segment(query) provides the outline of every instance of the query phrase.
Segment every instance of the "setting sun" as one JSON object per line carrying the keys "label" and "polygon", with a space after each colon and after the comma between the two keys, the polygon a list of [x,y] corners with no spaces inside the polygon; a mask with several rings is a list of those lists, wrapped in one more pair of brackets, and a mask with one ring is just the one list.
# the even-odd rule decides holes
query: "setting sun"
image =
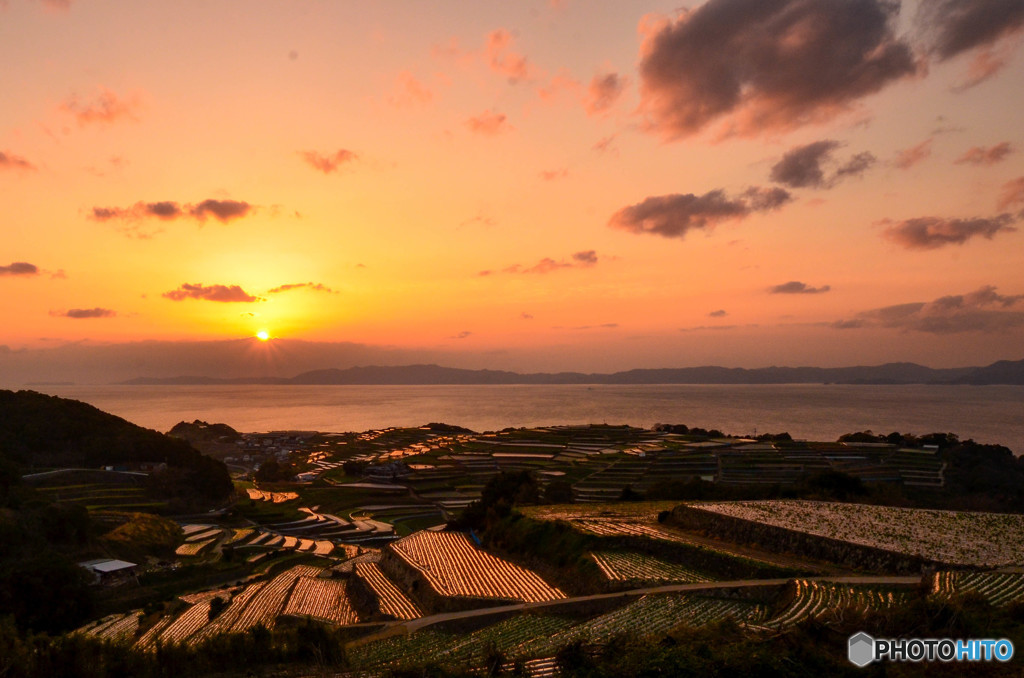
{"label": "setting sun", "polygon": [[268,331],[264,330],[261,330],[256,333],[256,337],[260,340],[265,341],[269,340],[270,336]]}

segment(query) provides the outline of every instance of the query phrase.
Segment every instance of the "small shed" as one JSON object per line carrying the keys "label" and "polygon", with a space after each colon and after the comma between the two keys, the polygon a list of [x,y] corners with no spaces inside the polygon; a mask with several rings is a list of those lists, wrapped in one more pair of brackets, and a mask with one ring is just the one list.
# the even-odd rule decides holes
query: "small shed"
{"label": "small shed", "polygon": [[79,565],[92,573],[95,583],[105,585],[115,584],[133,578],[136,574],[137,564],[125,561],[113,559],[98,559],[79,563]]}

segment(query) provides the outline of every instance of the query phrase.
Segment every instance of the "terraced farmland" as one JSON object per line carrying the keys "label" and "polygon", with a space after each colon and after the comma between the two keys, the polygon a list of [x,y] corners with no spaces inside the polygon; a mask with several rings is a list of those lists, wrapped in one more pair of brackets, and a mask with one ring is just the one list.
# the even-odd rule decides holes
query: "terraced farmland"
{"label": "terraced farmland", "polygon": [[472,666],[480,663],[489,649],[493,648],[509,657],[524,656],[523,648],[536,638],[558,633],[579,622],[576,618],[551,615],[535,615],[523,614],[484,627],[468,634],[451,632],[435,629],[425,629],[408,636],[397,636],[354,648],[349,653],[354,665],[366,668],[397,667],[406,664],[422,664],[426,662],[434,662],[452,666]]}
{"label": "terraced farmland", "polygon": [[931,594],[936,596],[948,598],[956,594],[974,592],[983,596],[993,605],[1000,606],[1024,599],[1024,574],[1018,573],[974,572],[940,571],[933,575]]}
{"label": "terraced farmland", "polygon": [[230,628],[230,632],[243,632],[259,624],[271,628],[276,622],[276,618],[282,609],[291,589],[300,577],[317,575],[322,570],[310,566],[298,565],[278,575],[264,586],[252,598]]}
{"label": "terraced farmland", "polygon": [[371,589],[377,597],[380,613],[399,619],[413,619],[423,616],[423,611],[386,577],[375,562],[363,562],[355,564],[355,572]]}
{"label": "terraced farmland", "polygon": [[434,590],[443,596],[462,596],[514,600],[532,602],[564,598],[565,594],[548,584],[536,574],[475,547],[467,536],[460,533],[423,531],[392,543],[389,547],[407,564],[421,573]]}
{"label": "terraced farmland", "polygon": [[538,657],[552,655],[560,648],[575,640],[582,640],[595,643],[603,643],[623,635],[645,637],[661,635],[681,624],[699,626],[730,618],[745,622],[757,622],[764,618],[764,607],[743,601],[718,599],[682,594],[666,595],[647,595],[618,609],[573,626],[557,634],[536,638],[522,647],[523,654]]}
{"label": "terraced farmland", "polygon": [[133,639],[139,627],[139,611],[134,611],[128,613],[111,615],[78,630],[82,634],[118,642],[123,642]]}
{"label": "terraced farmland", "polygon": [[832,611],[851,608],[861,611],[872,609],[884,609],[904,604],[911,594],[907,591],[893,591],[864,586],[851,586],[798,579],[794,581],[795,593],[792,601],[773,618],[765,622],[764,626],[772,628],[786,627],[810,618],[817,618]]}
{"label": "terraced farmland", "polygon": [[1005,538],[1009,534],[1024,535],[1024,515],[914,509],[869,505],[795,500],[767,500],[763,501],[715,502],[693,504],[693,508],[745,520],[950,564],[983,567],[996,567],[1024,564],[1024,540]]}
{"label": "terraced farmland", "polygon": [[662,560],[646,554],[634,552],[600,551],[589,554],[609,581],[655,583],[688,583],[710,581],[709,577],[683,565]]}
{"label": "terraced farmland", "polygon": [[341,625],[358,623],[358,615],[352,607],[346,592],[347,583],[339,580],[327,580],[314,577],[303,576],[298,578],[284,608],[282,614],[309,617]]}
{"label": "terraced farmland", "polygon": [[176,555],[188,557],[197,556],[207,547],[215,541],[215,538],[211,538],[201,541],[187,542],[178,546],[175,551]]}

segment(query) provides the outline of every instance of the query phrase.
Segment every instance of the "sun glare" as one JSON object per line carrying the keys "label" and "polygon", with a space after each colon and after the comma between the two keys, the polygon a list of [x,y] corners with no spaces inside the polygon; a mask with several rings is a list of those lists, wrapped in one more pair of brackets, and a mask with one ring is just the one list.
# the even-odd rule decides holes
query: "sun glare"
{"label": "sun glare", "polygon": [[265,341],[269,340],[270,336],[268,331],[265,330],[261,330],[256,333],[256,337],[261,341]]}

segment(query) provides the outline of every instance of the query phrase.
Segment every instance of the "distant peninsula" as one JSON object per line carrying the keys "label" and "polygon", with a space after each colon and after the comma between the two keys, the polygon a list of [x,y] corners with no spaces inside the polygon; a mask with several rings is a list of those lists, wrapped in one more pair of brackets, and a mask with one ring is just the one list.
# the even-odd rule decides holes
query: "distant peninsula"
{"label": "distant peninsula", "polygon": [[803,367],[729,368],[713,366],[679,368],[637,369],[606,374],[570,372],[546,373],[518,373],[509,371],[460,369],[428,364],[397,366],[371,366],[308,371],[293,377],[248,377],[228,379],[199,376],[141,377],[120,383],[128,385],[514,385],[548,385],[583,384],[606,385],[697,384],[794,384],[798,383],[888,385],[921,384],[946,385],[1024,385],[1024,360],[995,362],[989,366],[935,369],[912,363],[890,363],[881,365],[833,368]]}

